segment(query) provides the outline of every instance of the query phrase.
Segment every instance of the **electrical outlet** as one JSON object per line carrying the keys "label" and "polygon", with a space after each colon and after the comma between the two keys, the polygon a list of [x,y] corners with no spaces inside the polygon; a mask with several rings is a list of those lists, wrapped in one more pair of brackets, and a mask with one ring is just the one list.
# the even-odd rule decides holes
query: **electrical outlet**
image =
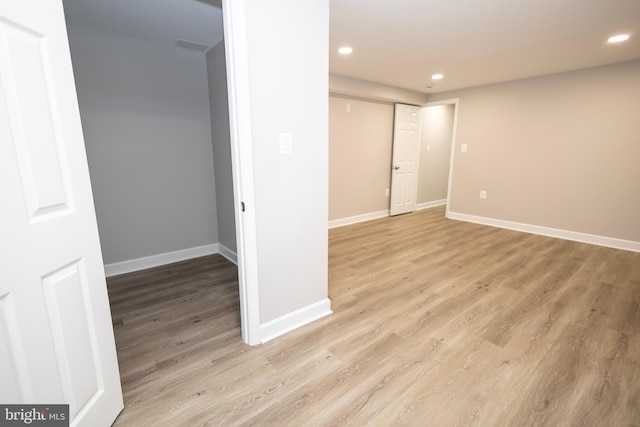
{"label": "electrical outlet", "polygon": [[461,152],[467,152],[468,148],[467,144],[461,144]]}
{"label": "electrical outlet", "polygon": [[480,193],[480,199],[486,199],[487,197],[487,191],[483,190],[481,190]]}
{"label": "electrical outlet", "polygon": [[386,196],[388,197],[390,194],[390,189],[386,189],[385,193],[385,197]]}

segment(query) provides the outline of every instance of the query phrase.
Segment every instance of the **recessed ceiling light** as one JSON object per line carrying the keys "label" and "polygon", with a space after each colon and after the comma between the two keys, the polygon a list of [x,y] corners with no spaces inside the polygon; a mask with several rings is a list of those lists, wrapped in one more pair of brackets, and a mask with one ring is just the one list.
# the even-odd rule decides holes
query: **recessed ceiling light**
{"label": "recessed ceiling light", "polygon": [[433,76],[432,74],[432,79],[437,80],[441,79],[443,78],[443,74],[434,74]]}
{"label": "recessed ceiling light", "polygon": [[625,41],[629,39],[629,35],[625,34],[621,34],[610,37],[608,40],[609,43],[617,43]]}
{"label": "recessed ceiling light", "polygon": [[338,53],[342,54],[343,55],[347,55],[352,53],[353,49],[350,47],[345,46],[338,49]]}

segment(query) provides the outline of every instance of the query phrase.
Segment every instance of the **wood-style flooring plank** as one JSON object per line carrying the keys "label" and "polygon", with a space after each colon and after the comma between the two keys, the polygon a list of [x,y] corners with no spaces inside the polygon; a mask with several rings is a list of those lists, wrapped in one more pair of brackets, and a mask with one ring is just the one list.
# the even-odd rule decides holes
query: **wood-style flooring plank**
{"label": "wood-style flooring plank", "polygon": [[107,279],[126,405],[115,426],[459,426],[640,426],[640,254],[446,219],[442,207],[332,229],[329,233],[329,296],[335,313],[260,346],[250,347],[241,342],[236,267],[217,254]]}

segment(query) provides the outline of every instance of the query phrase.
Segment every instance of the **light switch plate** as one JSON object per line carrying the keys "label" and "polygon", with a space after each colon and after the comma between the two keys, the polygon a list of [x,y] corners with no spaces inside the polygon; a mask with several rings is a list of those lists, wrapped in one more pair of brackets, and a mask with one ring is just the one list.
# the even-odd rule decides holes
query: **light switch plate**
{"label": "light switch plate", "polygon": [[279,136],[279,146],[280,154],[283,155],[292,155],[292,135],[289,133],[280,133]]}

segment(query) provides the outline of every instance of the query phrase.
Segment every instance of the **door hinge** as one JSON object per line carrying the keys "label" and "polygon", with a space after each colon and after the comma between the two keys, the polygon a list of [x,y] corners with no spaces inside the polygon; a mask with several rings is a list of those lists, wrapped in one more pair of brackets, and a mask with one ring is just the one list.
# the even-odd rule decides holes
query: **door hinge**
{"label": "door hinge", "polygon": [[244,212],[245,210],[245,206],[244,202],[241,202],[240,204],[241,212]]}

